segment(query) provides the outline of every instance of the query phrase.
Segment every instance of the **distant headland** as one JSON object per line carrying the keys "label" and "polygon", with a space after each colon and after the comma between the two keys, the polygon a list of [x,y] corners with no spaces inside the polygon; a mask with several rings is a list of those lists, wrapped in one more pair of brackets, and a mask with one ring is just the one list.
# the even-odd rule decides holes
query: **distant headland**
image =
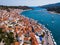
{"label": "distant headland", "polygon": [[56,13],[60,13],[60,3],[54,3],[56,4],[52,4],[41,6],[39,7],[45,8],[49,11]]}
{"label": "distant headland", "polygon": [[25,6],[8,6],[0,5],[0,9],[7,9],[8,11],[9,8],[14,9],[22,9],[22,10],[33,9],[31,7]]}

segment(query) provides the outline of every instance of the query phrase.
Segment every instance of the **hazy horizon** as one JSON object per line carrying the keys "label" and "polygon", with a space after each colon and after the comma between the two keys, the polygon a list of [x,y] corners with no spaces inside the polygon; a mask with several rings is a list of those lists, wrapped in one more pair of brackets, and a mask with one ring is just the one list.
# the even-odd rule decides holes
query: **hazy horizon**
{"label": "hazy horizon", "polygon": [[51,4],[58,3],[60,3],[60,0],[46,0],[48,1],[44,0],[40,0],[42,1],[38,0],[39,1],[35,0],[31,1],[33,0],[0,0],[0,5],[4,5],[11,6],[39,6]]}

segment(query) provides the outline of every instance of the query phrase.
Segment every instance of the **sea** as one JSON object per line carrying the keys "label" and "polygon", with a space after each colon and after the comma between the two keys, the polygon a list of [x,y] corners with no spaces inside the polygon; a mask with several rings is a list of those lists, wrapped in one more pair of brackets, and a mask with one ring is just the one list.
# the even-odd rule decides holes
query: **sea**
{"label": "sea", "polygon": [[38,23],[40,23],[44,25],[45,25],[45,27],[49,29],[51,31],[54,38],[57,44],[58,45],[60,45],[60,14],[54,13],[52,13],[43,8],[36,7],[32,7],[35,9],[31,10],[25,11],[21,13],[23,15],[29,18],[31,18],[38,21]]}

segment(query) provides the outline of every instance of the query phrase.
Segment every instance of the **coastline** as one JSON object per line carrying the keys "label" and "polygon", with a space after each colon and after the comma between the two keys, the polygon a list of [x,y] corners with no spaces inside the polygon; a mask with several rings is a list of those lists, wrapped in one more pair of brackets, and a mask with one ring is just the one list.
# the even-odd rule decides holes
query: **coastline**
{"label": "coastline", "polygon": [[[46,27],[41,24],[38,24],[38,22],[35,20],[34,19],[31,19],[20,14],[21,13],[24,11],[24,10],[15,9],[10,11],[10,12],[7,12],[6,10],[2,10],[2,13],[1,13],[2,15],[1,16],[2,17],[1,20],[2,22],[1,22],[1,26],[5,26],[6,30],[8,33],[11,31],[13,32],[16,39],[18,39],[24,41],[24,39],[20,39],[20,38],[27,38],[27,39],[25,39],[25,41],[29,41],[29,40],[27,40],[28,38],[34,39],[32,41],[34,41],[32,42],[32,45],[36,44],[35,45],[37,45],[39,44],[42,45],[43,44],[43,45],[47,45],[47,43],[51,44],[51,45],[54,45],[53,43],[54,43],[54,41],[52,41],[51,35],[50,38],[51,38],[51,41],[45,40],[46,38],[44,38],[45,36],[41,39],[41,40],[40,39],[38,39],[39,38],[39,36],[43,35],[44,32],[46,34],[46,32],[45,31],[48,29]],[[25,37],[24,35],[26,35],[29,34],[30,35],[30,37],[28,36],[28,37]],[[16,36],[15,35],[18,35],[18,37],[20,37],[20,38],[16,38]],[[33,27],[33,30],[35,30],[32,32],[32,27]],[[36,33],[39,35],[39,36],[36,35]],[[45,43],[45,41],[48,41],[48,42]],[[16,42],[21,43],[19,41]],[[11,28],[8,27],[11,26]],[[26,44],[22,42],[23,44]],[[52,42],[52,43],[49,43],[49,42]],[[7,16],[6,18],[5,16]],[[12,23],[11,25],[10,23]],[[16,31],[15,33],[14,31]],[[16,27],[16,30],[15,27]],[[43,41],[44,41],[44,44]],[[27,11],[25,10],[25,11]],[[9,14],[11,14],[9,15]],[[2,20],[2,19],[4,19]],[[18,29],[18,28],[20,28]],[[21,36],[23,36],[21,37]],[[8,13],[8,14],[7,14]],[[6,14],[6,15],[5,14]],[[3,17],[4,17],[4,18]],[[6,19],[7,18],[7,19]],[[14,22],[14,23],[13,22]],[[1,28],[1,27],[0,28]],[[14,28],[13,28],[14,27]],[[26,28],[26,29],[25,29]],[[49,31],[48,31],[49,32]],[[49,34],[50,35],[50,34]],[[47,36],[46,36],[47,37]],[[40,37],[41,38],[41,37]],[[37,39],[38,39],[38,40]],[[43,39],[43,40],[42,39]],[[42,40],[42,41],[41,40]],[[39,41],[40,41],[40,42]],[[33,43],[34,42],[34,43]],[[39,42],[39,43],[38,43]]]}
{"label": "coastline", "polygon": [[52,11],[48,11],[48,13],[55,14],[60,14],[60,13],[59,13]]}
{"label": "coastline", "polygon": [[[52,44],[57,45],[57,43],[56,43],[50,30],[48,30],[45,26],[40,23],[37,23],[43,27],[41,28],[44,28],[43,32],[45,29],[45,33],[47,30],[50,36],[50,37],[47,38],[53,38],[51,40],[52,42],[50,43],[54,43]],[[50,14],[50,12],[56,14],[55,12],[48,11]],[[31,20],[33,20],[37,22],[39,22],[33,19]],[[30,10],[26,10],[24,11],[28,11]],[[26,17],[26,16],[22,15],[25,17]],[[57,14],[59,14],[58,12]],[[27,18],[28,18],[29,17],[27,17]]]}

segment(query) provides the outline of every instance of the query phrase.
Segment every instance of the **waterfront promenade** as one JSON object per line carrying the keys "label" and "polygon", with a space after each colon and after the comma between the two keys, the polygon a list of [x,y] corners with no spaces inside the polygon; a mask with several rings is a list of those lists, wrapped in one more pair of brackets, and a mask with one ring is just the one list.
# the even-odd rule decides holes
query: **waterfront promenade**
{"label": "waterfront promenade", "polygon": [[[13,33],[13,37],[14,37],[13,43],[8,44],[10,45],[54,45],[50,34],[49,31],[47,35],[47,31],[46,33],[44,27],[41,26],[43,25],[39,25],[38,22],[32,19],[30,19],[24,16],[20,15],[20,13],[24,10],[18,9],[8,9],[11,11],[4,10],[0,10],[0,29],[3,28],[2,32],[7,33],[13,32],[11,33]],[[2,44],[0,44],[0,45],[4,45]],[[1,42],[4,43],[6,42]],[[48,35],[49,35],[49,36],[48,37]],[[7,38],[8,38],[8,37],[7,36]],[[3,39],[4,39],[4,38],[3,37]],[[48,39],[47,40],[47,38],[48,38]],[[49,43],[50,44],[48,44],[48,43]]]}

